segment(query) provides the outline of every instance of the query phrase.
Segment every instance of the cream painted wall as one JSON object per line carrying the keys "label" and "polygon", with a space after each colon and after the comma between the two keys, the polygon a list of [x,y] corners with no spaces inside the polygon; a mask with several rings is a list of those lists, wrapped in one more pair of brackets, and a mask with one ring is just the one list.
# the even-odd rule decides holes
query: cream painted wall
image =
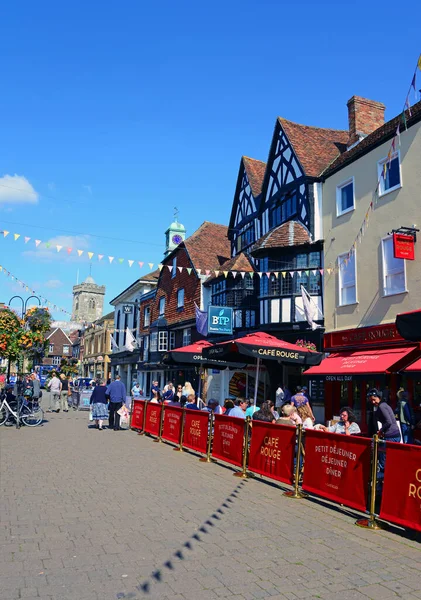
{"label": "cream painted wall", "polygon": [[[387,157],[391,140],[368,153],[328,178],[323,186],[323,227],[325,243],[324,248],[324,307],[326,331],[345,329],[394,322],[397,313],[421,308],[421,233],[415,245],[415,261],[406,261],[406,272],[407,292],[387,297],[383,296],[383,279],[381,239],[394,229],[404,226],[410,227],[415,224],[421,229],[421,125],[420,122],[401,134],[400,158],[402,187],[379,198],[370,215],[368,227],[360,243],[356,246],[357,304],[339,307],[339,282],[337,273],[328,274],[326,269],[336,267],[338,256],[349,251],[363,221],[377,183],[377,162]],[[354,176],[355,211],[336,217],[336,186]]]}

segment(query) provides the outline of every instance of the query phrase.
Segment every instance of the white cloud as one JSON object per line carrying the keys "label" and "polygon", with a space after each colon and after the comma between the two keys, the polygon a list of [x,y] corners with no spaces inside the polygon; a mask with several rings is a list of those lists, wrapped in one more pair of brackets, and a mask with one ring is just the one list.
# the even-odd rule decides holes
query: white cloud
{"label": "white cloud", "polygon": [[45,282],[44,286],[48,288],[52,288],[53,289],[61,287],[64,284],[58,279],[51,279],[46,282]]}
{"label": "white cloud", "polygon": [[[23,257],[48,262],[64,261],[69,262],[83,262],[84,259],[88,261],[87,251],[90,250],[91,242],[89,236],[69,236],[61,235],[48,239],[44,239],[36,248],[35,243],[35,237],[28,242],[28,246],[31,245],[33,249],[26,250],[22,254]],[[84,250],[81,257],[78,256],[77,250]],[[52,273],[52,280],[56,280],[56,273]],[[57,252],[57,246],[61,246],[61,250]],[[67,252],[70,247],[72,250],[70,254]],[[49,247],[45,246],[49,243]]]}
{"label": "white cloud", "polygon": [[0,178],[0,205],[5,204],[36,204],[38,201],[39,195],[27,179],[24,176],[16,175],[5,175]]}

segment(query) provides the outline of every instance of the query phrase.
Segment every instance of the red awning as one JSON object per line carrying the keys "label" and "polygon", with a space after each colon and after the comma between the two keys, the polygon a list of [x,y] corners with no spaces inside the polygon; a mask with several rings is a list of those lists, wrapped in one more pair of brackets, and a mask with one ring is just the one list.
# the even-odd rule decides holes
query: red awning
{"label": "red awning", "polygon": [[[348,352],[332,353],[317,366],[312,367],[303,374],[309,376],[316,376],[342,374],[356,375],[369,374],[373,374],[399,371],[402,367],[396,363],[398,363],[413,353],[412,360],[417,357],[419,352],[418,348],[410,347],[401,347],[379,350],[369,350]],[[408,363],[410,359],[405,362]]]}
{"label": "red awning", "polygon": [[410,365],[404,369],[406,373],[407,372],[421,372],[421,358],[420,358]]}

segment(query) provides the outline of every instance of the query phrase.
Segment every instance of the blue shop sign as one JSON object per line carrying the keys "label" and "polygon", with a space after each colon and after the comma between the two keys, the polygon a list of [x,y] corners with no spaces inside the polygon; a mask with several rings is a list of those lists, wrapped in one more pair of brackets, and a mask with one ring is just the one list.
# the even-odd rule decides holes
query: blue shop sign
{"label": "blue shop sign", "polygon": [[233,309],[228,307],[214,306],[208,306],[208,333],[229,334],[233,334]]}

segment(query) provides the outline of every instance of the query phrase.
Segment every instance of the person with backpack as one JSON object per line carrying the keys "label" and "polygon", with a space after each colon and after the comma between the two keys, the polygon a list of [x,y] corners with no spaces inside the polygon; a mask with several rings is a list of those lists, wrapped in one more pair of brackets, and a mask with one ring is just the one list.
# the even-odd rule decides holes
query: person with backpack
{"label": "person with backpack", "polygon": [[406,444],[413,444],[413,435],[412,431],[415,423],[413,410],[409,402],[408,392],[401,389],[397,392],[398,400],[394,413],[400,423],[403,442]]}

